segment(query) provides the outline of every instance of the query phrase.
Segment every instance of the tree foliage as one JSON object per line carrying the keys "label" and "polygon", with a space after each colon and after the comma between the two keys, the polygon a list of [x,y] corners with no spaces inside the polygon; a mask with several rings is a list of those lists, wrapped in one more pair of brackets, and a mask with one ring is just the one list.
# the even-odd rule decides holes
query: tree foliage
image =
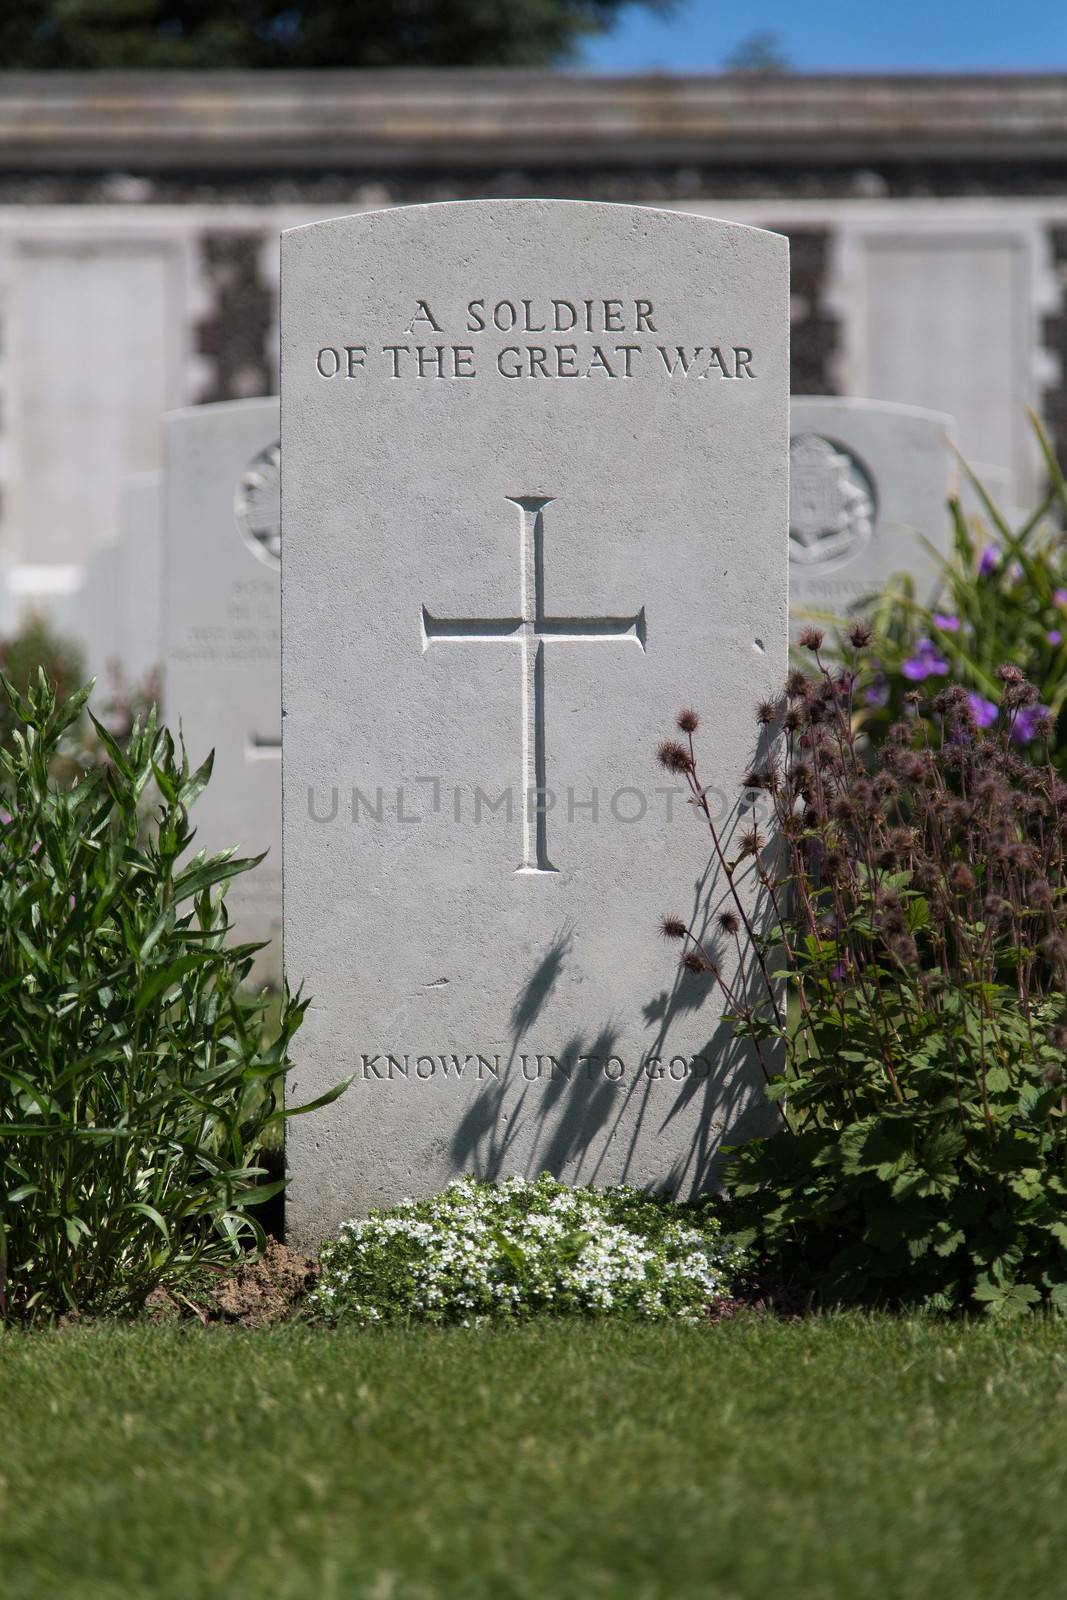
{"label": "tree foliage", "polygon": [[[626,0],[17,0],[0,8],[0,63],[11,69],[184,69],[517,66],[545,66],[570,59],[583,38],[602,32],[614,23]],[[639,0],[653,10],[666,11],[674,0]]]}

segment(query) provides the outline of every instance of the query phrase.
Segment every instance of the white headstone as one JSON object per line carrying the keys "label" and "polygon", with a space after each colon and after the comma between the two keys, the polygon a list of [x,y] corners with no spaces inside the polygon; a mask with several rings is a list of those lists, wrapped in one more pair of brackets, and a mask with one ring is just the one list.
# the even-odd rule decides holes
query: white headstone
{"label": "white headstone", "polygon": [[94,711],[98,709],[109,695],[121,670],[121,643],[124,625],[121,602],[124,594],[122,547],[117,536],[94,547],[77,589],[60,602],[56,614],[57,631],[75,641],[81,653],[85,678],[96,677],[97,685],[93,700]]}
{"label": "white headstone", "polygon": [[166,505],[165,611],[166,629],[165,703],[168,725],[181,728],[194,764],[215,749],[214,775],[196,806],[197,845],[213,851],[236,846],[241,857],[270,852],[257,868],[232,880],[227,898],[240,940],[272,941],[257,963],[256,977],[274,983],[281,977],[280,606],[279,420],[277,399],[258,399],[198,407],[165,417]]}
{"label": "white headstone", "polygon": [[123,628],[121,655],[123,672],[130,688],[143,689],[162,672],[163,662],[162,611],[163,514],[159,472],[135,474],[121,488],[119,506],[119,537],[121,545]]}
{"label": "white headstone", "polygon": [[[1014,532],[1025,522],[1036,506],[1027,509],[1020,506],[1014,475],[1009,469],[986,463],[968,462],[969,468],[1001,517]],[[957,491],[965,517],[970,521],[977,520],[988,541],[998,541],[999,535],[982,497],[971,476],[963,470],[962,464],[957,464],[956,473]]]}
{"label": "white headstone", "polygon": [[53,563],[43,564],[12,563],[0,562],[0,637],[9,637],[35,617],[42,618],[59,631],[64,631],[64,624],[69,622],[72,606],[85,580],[85,570],[78,565]]}
{"label": "white headstone", "polygon": [[708,839],[654,754],[676,713],[691,702],[705,714],[708,769],[730,815],[756,744],[755,705],[784,682],[787,601],[788,255],[783,237],[694,216],[600,203],[497,201],[422,206],[345,218],[288,232],[282,242],[285,973],[313,996],[288,1090],[301,1101],[354,1073],[352,1088],[326,1111],[290,1123],[288,1221],[304,1241],[373,1205],[436,1190],[457,1174],[557,1173],[571,1181],[695,1189],[709,1182],[716,1145],[767,1124],[751,1063],[730,1045],[717,994],[700,980],[682,980],[656,926],[664,911],[706,911]]}
{"label": "white headstone", "polygon": [[947,555],[952,541],[947,502],[956,476],[950,441],[953,425],[951,417],[918,408],[870,400],[794,396],[791,402],[790,483],[790,602],[794,634],[805,609],[844,616],[854,604],[881,591],[898,572],[912,575],[918,599],[928,599],[938,584],[938,567],[923,541]]}
{"label": "white headstone", "polygon": [[96,547],[76,589],[60,595],[48,613],[61,635],[72,637],[82,651],[85,673],[98,679],[92,707],[99,712],[115,695],[154,690],[162,667],[162,519],[160,474],[148,472],[129,476],[120,489],[117,529],[113,539]]}

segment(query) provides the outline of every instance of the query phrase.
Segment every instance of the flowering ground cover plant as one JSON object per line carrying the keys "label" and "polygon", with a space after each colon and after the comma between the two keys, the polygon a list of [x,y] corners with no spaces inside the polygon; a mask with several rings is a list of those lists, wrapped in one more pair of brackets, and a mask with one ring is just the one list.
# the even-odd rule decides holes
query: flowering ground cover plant
{"label": "flowering ground cover plant", "polygon": [[533,1182],[515,1176],[498,1184],[464,1177],[427,1201],[410,1201],[342,1225],[339,1236],[321,1246],[321,1279],[310,1301],[313,1313],[331,1320],[385,1323],[409,1319],[441,1324],[492,1318],[520,1319],[536,1313],[634,1316],[648,1319],[699,1318],[712,1303],[727,1298],[744,1261],[743,1252],[725,1240],[720,1223],[706,1207],[687,1207],[625,1187],[601,1190],[574,1188],[543,1175]]}
{"label": "flowering ground cover plant", "polygon": [[[755,1244],[778,1272],[825,1298],[1015,1312],[1042,1303],[1067,1309],[1067,788],[1048,756],[1051,719],[1017,666],[1002,665],[996,675],[1001,707],[995,724],[983,730],[965,688],[955,684],[915,700],[874,751],[855,733],[854,707],[870,683],[870,628],[859,622],[851,630],[850,659],[834,670],[822,661],[819,629],[801,635],[819,676],[793,671],[780,702],[759,708],[764,759],[744,778],[749,797],[762,803],[769,825],[727,843],[709,808],[696,754],[697,716],[684,711],[659,760],[686,779],[712,838],[722,890],[753,874],[763,901],[754,918],[738,893],[694,923],[670,914],[662,925],[692,975],[724,987],[717,944],[738,939],[745,949],[750,981],[733,982],[725,998],[738,1030],[756,1041],[784,1042],[786,1067],[768,1087],[787,1119],[782,1133],[734,1153],[729,1182],[741,1239]],[[1033,737],[1022,743],[1012,737],[1021,717],[1031,718]],[[789,1016],[781,1005],[781,981],[789,988]]]}

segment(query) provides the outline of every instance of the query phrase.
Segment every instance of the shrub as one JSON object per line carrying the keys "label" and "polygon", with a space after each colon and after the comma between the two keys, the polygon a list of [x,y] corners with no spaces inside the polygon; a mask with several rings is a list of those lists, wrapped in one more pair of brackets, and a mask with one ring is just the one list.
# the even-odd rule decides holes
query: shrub
{"label": "shrub", "polygon": [[[20,694],[26,695],[42,670],[53,686],[58,700],[65,702],[83,680],[83,664],[80,650],[75,644],[57,634],[43,617],[32,615],[25,620],[14,634],[0,643],[0,670]],[[10,750],[12,746],[12,735],[17,725],[17,715],[7,696],[0,696],[0,745]],[[72,731],[80,728],[81,714],[72,723]]]}
{"label": "shrub", "polygon": [[[12,1320],[133,1308],[158,1284],[178,1285],[198,1267],[227,1260],[264,1240],[253,1209],[281,1187],[265,1183],[256,1157],[266,1133],[284,1113],[277,1099],[306,1002],[286,993],[270,1030],[264,1033],[264,1005],[241,990],[258,946],[229,943],[224,884],[255,862],[222,855],[187,854],[193,837],[187,812],[210,778],[211,758],[194,773],[153,718],[134,728],[125,749],[93,718],[108,759],[67,787],[50,775],[56,750],[85,707],[87,687],[60,705],[42,674],[27,698],[0,677],[5,697],[19,723],[0,762],[5,809],[0,823],[0,1315]],[[159,800],[148,838],[139,831],[139,803],[154,784]]]}
{"label": "shrub", "polygon": [[537,1313],[619,1314],[651,1319],[699,1317],[710,1303],[729,1295],[732,1276],[742,1267],[742,1252],[726,1243],[719,1223],[706,1208],[689,1208],[624,1187],[602,1190],[572,1188],[545,1175],[532,1182],[516,1177],[497,1184],[465,1177],[433,1198],[401,1205],[343,1225],[339,1237],[321,1246],[321,1279],[310,1301],[314,1313],[332,1320],[349,1318],[364,1323],[416,1320],[440,1324],[488,1317],[518,1319]]}
{"label": "shrub", "polygon": [[[734,1153],[728,1180],[744,1241],[754,1243],[778,1275],[802,1280],[821,1299],[1015,1311],[1050,1302],[1067,1310],[1067,1017],[1065,1013],[1067,788],[1047,758],[1048,716],[1035,712],[1039,694],[1013,665],[999,669],[1002,713],[993,729],[980,729],[964,688],[955,685],[909,707],[917,714],[892,726],[880,750],[865,749],[854,730],[853,709],[870,678],[861,664],[871,633],[861,622],[852,628],[852,660],[834,672],[822,664],[818,629],[801,636],[820,669],[817,679],[795,671],[780,704],[761,708],[762,730],[781,729],[745,785],[770,811],[774,846],[752,830],[731,862],[706,802],[696,759],[694,714],[682,713],[683,740],[667,741],[660,758],[687,776],[730,890],[750,872],[762,899],[753,918],[740,894],[718,921],[746,944],[762,983],[728,991],[729,1011],[742,1034],[785,1043],[785,1070],[769,1085],[787,1120],[783,1132]],[[670,916],[663,930],[681,942],[684,965],[721,981],[716,951],[701,927]],[[1033,718],[1034,741],[1020,746],[1012,735],[1023,716]],[[779,1006],[781,977],[789,985],[790,1017]]]}
{"label": "shrub", "polygon": [[[933,691],[955,682],[966,688],[976,719],[985,726],[994,721],[1004,701],[1004,686],[996,670],[1004,660],[1016,663],[1028,679],[1041,685],[1042,699],[1052,716],[1051,752],[1060,771],[1067,762],[1067,718],[1061,715],[1067,700],[1067,552],[1062,533],[1052,526],[1051,515],[1067,516],[1067,485],[1048,440],[1035,420],[1035,429],[1048,474],[1049,490],[1033,513],[1015,530],[970,470],[965,468],[985,515],[968,521],[957,498],[950,502],[953,539],[949,558],[938,562],[941,582],[938,596],[928,605],[917,599],[908,575],[899,575],[881,596],[861,609],[878,642],[876,667],[855,710],[867,733],[877,741],[903,714],[910,695],[920,683]],[[1033,738],[1033,715],[1014,717],[1011,736],[1022,745]]]}

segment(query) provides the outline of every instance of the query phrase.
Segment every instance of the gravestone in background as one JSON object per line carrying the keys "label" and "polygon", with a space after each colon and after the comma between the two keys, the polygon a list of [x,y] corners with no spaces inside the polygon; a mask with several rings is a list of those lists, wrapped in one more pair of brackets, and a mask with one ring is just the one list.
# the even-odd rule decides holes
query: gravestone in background
{"label": "gravestone in background", "polygon": [[[985,463],[968,462],[968,464],[999,513],[1014,532],[1036,508],[1036,504],[1026,508],[1020,505],[1014,474],[1009,469]],[[961,465],[957,464],[956,472],[957,488],[963,511],[968,520],[978,519],[982,526],[981,530],[990,541],[999,541],[999,535],[978,490]]]}
{"label": "gravestone in background", "polygon": [[119,493],[119,538],[123,620],[121,666],[128,686],[138,689],[163,670],[162,606],[163,519],[161,475],[153,472],[130,476]]}
{"label": "gravestone in background", "polygon": [[95,710],[110,696],[115,685],[115,674],[120,666],[120,652],[125,623],[121,603],[124,598],[123,547],[116,537],[94,547],[80,583],[71,594],[62,598],[54,614],[57,631],[77,644],[81,654],[85,678],[96,677],[97,685],[92,702]]}
{"label": "gravestone in background", "polygon": [[258,868],[231,881],[227,899],[241,940],[272,940],[259,959],[255,975],[262,981],[280,982],[281,866],[279,509],[278,400],[259,399],[203,406],[167,415],[164,426],[167,537],[165,567],[166,654],[165,699],[167,722],[175,731],[180,720],[192,762],[197,763],[215,749],[213,778],[194,808],[198,845],[214,851],[236,845],[241,856],[270,852]]}
{"label": "gravestone in background", "polygon": [[130,692],[150,690],[162,667],[162,521],[160,474],[150,471],[127,478],[119,491],[117,527],[114,538],[95,547],[79,586],[71,594],[62,596],[50,612],[58,633],[74,640],[82,651],[85,675],[98,678],[92,704],[98,715],[112,699]]}
{"label": "gravestone in background", "polygon": [[768,1125],[752,1062],[730,1041],[717,994],[705,980],[682,978],[657,922],[668,911],[702,919],[720,908],[724,886],[713,875],[695,888],[710,849],[680,784],[656,765],[656,747],[684,705],[704,713],[706,766],[730,831],[742,776],[756,749],[755,706],[784,682],[787,608],[788,256],[783,237],[694,216],[598,203],[490,201],[400,208],[295,229],[282,239],[283,644],[286,976],[313,995],[288,1092],[300,1102],[353,1073],[350,1090],[328,1109],[290,1124],[287,1219],[304,1242],[371,1206],[437,1190],[455,1175],[556,1172],[569,1181],[666,1186],[689,1192],[710,1181],[717,1145]]}
{"label": "gravestone in background", "polygon": [[[0,560],[0,638],[9,638],[26,626],[32,618],[44,618],[54,626],[62,629],[64,622],[69,623],[74,600],[85,580],[84,568],[76,565],[32,564]],[[64,631],[70,634],[69,624]]]}
{"label": "gravestone in background", "polygon": [[795,634],[806,609],[844,616],[855,603],[882,590],[896,573],[911,573],[918,599],[928,600],[938,585],[938,569],[922,538],[947,555],[952,540],[947,502],[957,475],[949,441],[954,427],[951,417],[913,407],[860,399],[793,396],[790,416],[790,606]]}

